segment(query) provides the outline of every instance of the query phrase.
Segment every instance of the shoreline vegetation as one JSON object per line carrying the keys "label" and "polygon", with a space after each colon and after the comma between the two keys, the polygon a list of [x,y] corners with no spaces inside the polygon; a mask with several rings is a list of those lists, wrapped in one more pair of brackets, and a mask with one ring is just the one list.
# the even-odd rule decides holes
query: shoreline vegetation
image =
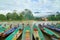
{"label": "shoreline vegetation", "polygon": [[11,13],[12,12],[8,12],[5,16],[4,14],[0,14],[0,21],[25,21],[29,20],[40,21],[60,21],[60,12],[56,12],[55,14],[47,15],[49,16],[39,17],[35,17],[32,12],[31,10],[27,9],[25,9],[25,10],[19,13],[17,13],[17,10],[15,10]]}

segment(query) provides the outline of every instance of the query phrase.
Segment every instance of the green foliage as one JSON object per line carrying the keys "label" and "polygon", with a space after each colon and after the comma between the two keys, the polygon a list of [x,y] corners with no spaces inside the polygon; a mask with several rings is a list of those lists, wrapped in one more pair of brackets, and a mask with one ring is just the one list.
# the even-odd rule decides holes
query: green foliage
{"label": "green foliage", "polygon": [[1,14],[0,15],[0,19],[1,21],[5,21],[6,19],[5,15]]}
{"label": "green foliage", "polygon": [[40,17],[35,17],[34,20],[42,21],[42,18]]}
{"label": "green foliage", "polygon": [[34,17],[31,11],[27,9],[25,9],[25,18],[26,20],[30,20],[34,19]]}
{"label": "green foliage", "polygon": [[13,12],[12,15],[12,20],[18,20],[19,18],[18,14],[15,12]]}
{"label": "green foliage", "polygon": [[7,20],[12,20],[12,15],[9,11],[6,15]]}
{"label": "green foliage", "polygon": [[[49,19],[47,20],[50,21],[60,21],[60,12],[56,12],[56,13],[52,15],[52,14],[45,18]],[[35,16],[35,20],[38,20],[43,21],[42,18],[42,17],[36,18]],[[43,17],[43,18],[44,18],[45,17]]]}
{"label": "green foliage", "polygon": [[60,13],[58,12],[56,12],[56,15],[51,15],[46,18],[51,21],[56,21],[60,20]]}
{"label": "green foliage", "polygon": [[[32,10],[26,9],[25,10],[19,13],[17,13],[15,9],[12,13],[8,12],[6,15],[0,14],[0,19],[1,21],[8,20],[41,20],[42,22],[42,17],[37,18],[33,16],[32,12],[30,11]],[[56,16],[55,14],[51,15],[50,15],[46,18],[50,21],[56,21],[60,20],[60,12],[56,12]]]}
{"label": "green foliage", "polygon": [[19,17],[20,20],[24,20],[24,17],[22,12]]}
{"label": "green foliage", "polygon": [[[27,9],[25,9],[25,10],[20,13],[20,14],[16,12],[16,11],[15,9],[12,13],[8,12],[6,15],[6,16],[2,14],[0,14],[0,20],[8,20],[6,21],[11,20],[11,21],[14,20],[28,20],[26,19],[31,20],[33,19],[33,15],[31,11]],[[19,15],[18,16],[18,14],[19,14]]]}

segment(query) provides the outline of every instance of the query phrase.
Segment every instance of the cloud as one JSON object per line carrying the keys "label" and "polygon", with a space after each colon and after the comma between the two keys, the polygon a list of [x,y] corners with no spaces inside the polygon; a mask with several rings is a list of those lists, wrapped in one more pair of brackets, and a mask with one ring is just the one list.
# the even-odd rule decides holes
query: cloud
{"label": "cloud", "polygon": [[[40,11],[38,12],[51,12],[60,11],[60,0],[0,0],[0,13],[2,9],[2,11],[8,10],[6,11],[10,10],[11,11],[15,10],[20,11],[25,9],[29,9],[33,12]],[[44,14],[45,16],[45,13],[40,13],[42,16]],[[39,15],[38,13],[37,15]],[[46,14],[47,14],[48,13],[46,13]]]}
{"label": "cloud", "polygon": [[0,14],[2,14],[6,15],[6,13],[11,12],[12,14],[12,11],[10,10],[0,10]]}

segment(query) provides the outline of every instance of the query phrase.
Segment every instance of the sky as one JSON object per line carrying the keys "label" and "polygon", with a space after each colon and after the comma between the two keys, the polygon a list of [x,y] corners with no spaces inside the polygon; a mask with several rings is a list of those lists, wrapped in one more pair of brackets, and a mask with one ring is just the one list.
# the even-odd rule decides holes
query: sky
{"label": "sky", "polygon": [[[8,12],[12,12],[13,10],[17,10],[17,12],[20,12],[24,10],[25,9],[30,9],[32,11],[33,15],[38,16],[36,15],[41,16],[42,16],[50,14],[53,14],[51,13],[45,13],[48,12],[53,12],[60,11],[60,0],[0,0],[0,14],[3,13],[1,14],[6,14]],[[33,13],[35,12],[41,12],[39,13]]]}

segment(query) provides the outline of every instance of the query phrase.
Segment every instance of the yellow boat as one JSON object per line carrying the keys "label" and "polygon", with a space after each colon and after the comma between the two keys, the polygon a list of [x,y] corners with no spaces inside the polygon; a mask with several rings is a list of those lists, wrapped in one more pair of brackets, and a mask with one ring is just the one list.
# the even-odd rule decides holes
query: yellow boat
{"label": "yellow boat", "polygon": [[13,33],[8,36],[5,40],[17,40],[20,35],[21,35],[22,31],[21,26],[19,26]]}
{"label": "yellow boat", "polygon": [[30,40],[30,32],[31,31],[27,30],[25,36],[25,40]]}
{"label": "yellow boat", "polygon": [[33,33],[35,39],[38,40],[36,39],[41,40],[38,33],[38,30],[34,30]]}
{"label": "yellow boat", "polygon": [[22,33],[22,30],[19,30],[12,40],[17,40]]}
{"label": "yellow boat", "polygon": [[33,31],[32,32],[35,39],[36,40],[45,40],[45,39],[42,32],[41,31],[34,23],[33,27]]}
{"label": "yellow boat", "polygon": [[29,25],[25,27],[23,31],[22,38],[22,40],[32,40],[32,32],[30,26]]}

